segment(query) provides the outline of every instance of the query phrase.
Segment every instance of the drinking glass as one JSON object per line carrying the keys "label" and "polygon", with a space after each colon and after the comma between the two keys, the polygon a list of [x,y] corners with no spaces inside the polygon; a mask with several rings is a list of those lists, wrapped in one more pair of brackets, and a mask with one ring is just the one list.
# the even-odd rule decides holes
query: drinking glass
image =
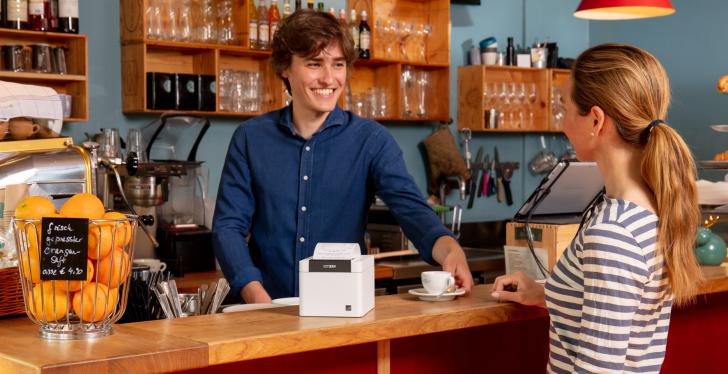
{"label": "drinking glass", "polygon": [[51,57],[50,46],[47,44],[33,44],[32,47],[32,69],[37,72],[42,73],[52,73]]}
{"label": "drinking glass", "polygon": [[413,111],[411,99],[411,91],[415,85],[415,81],[414,72],[410,65],[404,65],[402,68],[401,84],[403,103],[403,111],[402,115],[405,117],[413,116]]}
{"label": "drinking glass", "polygon": [[190,41],[193,39],[192,20],[192,15],[191,0],[183,0],[180,2],[178,0],[179,4],[178,13],[178,23],[177,27],[178,31],[177,39],[181,41]]}
{"label": "drinking glass", "polygon": [[510,104],[509,99],[508,88],[507,83],[504,82],[499,85],[500,87],[498,94],[499,123],[503,128],[507,128],[510,124],[506,122],[506,113],[509,109]]}
{"label": "drinking glass", "polygon": [[53,61],[52,59],[53,65],[53,72],[59,74],[67,74],[67,69],[65,52],[65,48],[62,46],[58,46],[53,48],[53,54],[52,52]]}
{"label": "drinking glass", "polygon": [[199,4],[199,15],[200,21],[198,25],[196,39],[201,42],[206,43],[216,42],[218,33],[217,26],[215,9],[212,0],[201,0]]}
{"label": "drinking glass", "polygon": [[412,33],[412,23],[402,23],[399,32],[399,40],[400,54],[400,58],[409,62],[410,58],[407,46]]}
{"label": "drinking glass", "polygon": [[161,14],[165,14],[168,16],[166,18],[162,17],[162,21],[163,27],[160,36],[161,39],[168,40],[177,40],[178,36],[177,22],[178,14],[178,8],[175,0],[162,0],[162,10]]}
{"label": "drinking glass", "polygon": [[429,85],[429,73],[425,70],[418,70],[417,73],[417,88],[418,108],[417,115],[420,117],[426,117],[427,115],[426,107],[427,89]]}
{"label": "drinking glass", "polygon": [[394,43],[397,39],[398,32],[399,28],[399,23],[395,20],[390,20],[387,22],[386,33],[386,54],[387,58],[394,59],[395,57],[395,53],[396,49],[394,47]]}
{"label": "drinking glass", "polygon": [[148,0],[148,6],[145,10],[146,17],[147,21],[146,30],[147,37],[151,39],[157,39],[161,38],[162,30],[162,19],[161,0]]}
{"label": "drinking glass", "polygon": [[537,87],[535,83],[530,83],[528,92],[527,96],[529,105],[529,124],[532,128],[534,125],[534,116],[535,106],[537,99]]}
{"label": "drinking glass", "polygon": [[101,151],[101,155],[109,160],[114,160],[120,158],[120,148],[119,133],[117,128],[107,128],[103,130],[103,142],[100,147]]}
{"label": "drinking glass", "polygon": [[235,22],[232,16],[232,1],[228,0],[222,0],[217,4],[218,28],[217,42],[221,44],[235,44],[236,40],[236,27]]}

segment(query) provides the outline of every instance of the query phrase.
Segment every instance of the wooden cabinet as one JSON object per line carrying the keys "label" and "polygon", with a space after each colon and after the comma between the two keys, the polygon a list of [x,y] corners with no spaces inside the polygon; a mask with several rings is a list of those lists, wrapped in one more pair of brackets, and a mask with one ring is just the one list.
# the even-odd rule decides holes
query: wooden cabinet
{"label": "wooden cabinet", "polygon": [[[350,0],[349,11],[354,8],[359,16],[362,10],[366,11],[368,16],[367,21],[372,30],[371,45],[371,60],[357,60],[350,82],[351,95],[355,97],[365,95],[370,87],[383,88],[386,92],[387,102],[385,115],[374,116],[378,120],[401,121],[446,121],[450,119],[449,96],[450,19],[450,0]],[[417,93],[409,90],[407,80],[403,75],[426,76],[415,91],[424,86],[424,115],[418,113]],[[408,33],[403,32],[403,23],[415,27],[430,25],[429,33],[424,37],[413,30]],[[398,22],[397,32],[385,32],[385,26],[391,21]],[[387,54],[387,46],[391,46],[395,53]],[[407,36],[410,40],[404,43],[400,42],[403,36]],[[406,58],[399,50],[406,49]],[[406,109],[408,105],[410,109],[408,114]]]}
{"label": "wooden cabinet", "polygon": [[0,45],[22,45],[27,48],[34,44],[47,44],[51,47],[64,46],[67,70],[67,74],[20,72],[0,70],[0,80],[50,87],[60,94],[67,94],[72,96],[71,116],[63,119],[67,122],[88,121],[88,72],[87,39],[85,35],[5,29],[0,29]]}
{"label": "wooden cabinet", "polygon": [[[561,101],[560,88],[567,80],[571,71],[563,69],[543,69],[506,66],[472,65],[458,67],[458,128],[470,128],[473,132],[557,132],[562,131],[563,118],[559,121],[554,119]],[[493,121],[488,121],[491,114],[490,108],[497,108],[498,126],[492,127]]]}
{"label": "wooden cabinet", "polygon": [[[372,30],[371,47],[372,59],[356,61],[350,77],[349,90],[342,95],[342,107],[346,97],[362,97],[373,87],[384,89],[386,98],[384,114],[375,116],[375,119],[400,121],[448,120],[450,116],[449,100],[450,0],[351,0],[348,9],[356,9],[359,15],[363,9],[367,11],[369,24]],[[220,110],[220,89],[216,94],[217,109],[213,111],[185,111],[204,115],[227,116],[251,116],[282,107],[285,103],[286,95],[284,85],[276,76],[270,64],[271,52],[248,48],[248,24],[249,14],[247,1],[233,0],[233,17],[237,24],[236,33],[239,45],[210,44],[156,40],[147,38],[145,32],[147,0],[121,0],[122,79],[122,108],[124,113],[160,113],[168,110],[149,109],[147,105],[147,85],[146,74],[150,72],[207,75],[214,75],[220,88],[221,71],[228,69],[261,72],[264,87],[261,110],[254,112],[233,112]],[[427,37],[422,39],[425,46],[423,59],[416,43],[404,43],[414,61],[403,58],[387,58],[384,47],[384,35],[377,25],[377,20],[394,20],[414,25],[430,25],[430,31]],[[403,70],[414,70],[416,76],[426,76],[424,102],[425,115],[405,115],[405,102],[402,75]]]}

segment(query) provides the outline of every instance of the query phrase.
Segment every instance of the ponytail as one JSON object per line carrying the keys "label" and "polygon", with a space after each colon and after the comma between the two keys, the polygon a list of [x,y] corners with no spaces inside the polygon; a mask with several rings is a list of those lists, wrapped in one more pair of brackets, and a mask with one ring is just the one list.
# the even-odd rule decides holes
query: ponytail
{"label": "ponytail", "polygon": [[658,253],[662,254],[675,305],[687,305],[697,293],[703,276],[694,253],[694,240],[700,214],[697,202],[696,167],[692,155],[684,141],[675,130],[665,125],[660,125],[648,130],[641,166],[642,177],[655,196],[659,220],[656,247]]}

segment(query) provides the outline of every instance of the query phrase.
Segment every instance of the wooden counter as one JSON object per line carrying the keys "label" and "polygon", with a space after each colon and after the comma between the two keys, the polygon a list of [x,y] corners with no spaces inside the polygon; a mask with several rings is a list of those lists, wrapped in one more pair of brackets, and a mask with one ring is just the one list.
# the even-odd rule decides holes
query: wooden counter
{"label": "wooden counter", "polygon": [[[408,294],[376,297],[376,308],[362,318],[335,318],[299,317],[297,307],[282,307],[252,311],[116,325],[111,336],[89,341],[51,341],[38,338],[37,327],[24,317],[0,320],[0,373],[95,373],[99,371],[130,372],[156,372],[181,370],[284,355],[365,344],[376,344],[376,366],[379,372],[388,373],[390,366],[390,342],[427,334],[459,331],[510,322],[534,320],[547,321],[547,313],[544,309],[497,302],[490,297],[491,285],[475,286],[470,297],[461,297],[449,302],[423,302]],[[728,291],[728,278],[711,279],[703,288],[706,294]],[[546,330],[537,340],[546,341]],[[490,336],[501,342],[502,336]]]}

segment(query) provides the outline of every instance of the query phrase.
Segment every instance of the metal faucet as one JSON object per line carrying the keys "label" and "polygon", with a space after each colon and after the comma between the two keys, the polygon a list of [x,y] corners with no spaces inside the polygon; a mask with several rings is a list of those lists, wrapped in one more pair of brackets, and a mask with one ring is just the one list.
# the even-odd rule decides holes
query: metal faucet
{"label": "metal faucet", "polygon": [[[446,203],[446,188],[449,181],[457,181],[460,198],[460,200],[465,200],[466,188],[466,182],[464,176],[449,176],[444,178],[440,181],[439,190],[440,205],[444,207],[449,207]],[[444,210],[440,212],[440,218],[443,225],[446,221],[446,213]]]}

